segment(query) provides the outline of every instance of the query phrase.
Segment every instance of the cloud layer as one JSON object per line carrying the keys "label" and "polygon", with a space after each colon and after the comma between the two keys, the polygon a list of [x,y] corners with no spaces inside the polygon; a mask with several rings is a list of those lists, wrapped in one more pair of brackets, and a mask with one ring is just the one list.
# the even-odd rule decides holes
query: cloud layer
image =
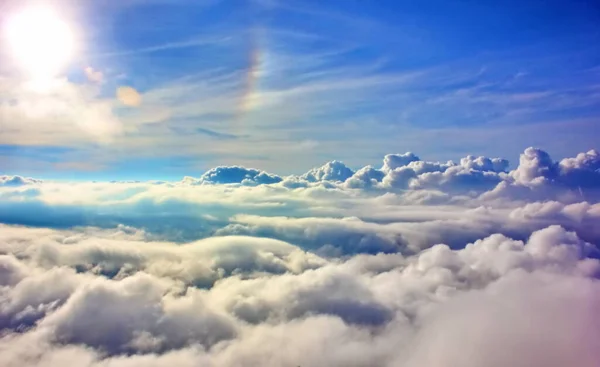
{"label": "cloud layer", "polygon": [[512,171],[504,159],[467,156],[459,162],[425,162],[413,153],[385,155],[381,168],[367,167],[355,171],[336,160],[302,175],[284,177],[245,167],[217,167],[196,178],[187,177],[180,182],[56,182],[9,176],[0,180],[0,259],[0,363],[4,366],[198,366],[493,366],[597,366],[600,362],[600,323],[595,314],[600,304],[600,262],[598,258],[600,207],[598,199],[600,157],[595,150],[558,161],[539,149],[527,148]]}

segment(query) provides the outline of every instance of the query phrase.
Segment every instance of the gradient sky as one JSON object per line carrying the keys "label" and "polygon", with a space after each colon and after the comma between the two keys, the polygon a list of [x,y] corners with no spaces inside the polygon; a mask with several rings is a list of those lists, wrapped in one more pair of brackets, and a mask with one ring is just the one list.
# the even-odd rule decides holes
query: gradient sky
{"label": "gradient sky", "polygon": [[[196,176],[217,165],[243,165],[281,174],[300,173],[335,158],[354,168],[379,163],[383,154],[411,151],[426,159],[457,159],[468,154],[508,157],[513,163],[527,146],[541,147],[557,156],[571,156],[598,146],[600,105],[600,7],[595,1],[456,1],[262,0],[147,0],[99,1],[51,0],[78,33],[78,52],[52,93],[34,93],[21,86],[25,82],[8,62],[0,62],[0,164],[1,173],[60,179],[134,180],[179,179],[185,175]],[[119,87],[132,87],[141,94],[141,105],[125,106],[115,98]],[[25,2],[3,1],[8,9],[3,17]],[[5,44],[1,44],[0,58],[10,60]]]}
{"label": "gradient sky", "polygon": [[600,128],[600,6],[597,1],[522,0],[488,1],[316,0],[0,0],[0,367],[198,367],[324,366],[329,367],[533,367],[600,367]]}

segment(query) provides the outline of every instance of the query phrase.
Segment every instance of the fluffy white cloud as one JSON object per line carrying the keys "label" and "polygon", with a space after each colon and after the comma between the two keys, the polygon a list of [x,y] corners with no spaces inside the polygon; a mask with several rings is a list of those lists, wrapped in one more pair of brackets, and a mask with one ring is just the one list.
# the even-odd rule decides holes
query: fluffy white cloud
{"label": "fluffy white cloud", "polygon": [[384,157],[384,163],[381,171],[387,172],[391,171],[397,168],[403,167],[407,165],[412,162],[420,161],[420,158],[411,152],[409,152],[402,154],[389,154]]}
{"label": "fluffy white cloud", "polygon": [[376,169],[371,166],[367,166],[357,171],[349,178],[345,181],[345,185],[350,188],[370,188],[375,186],[382,181],[385,176],[384,172]]}
{"label": "fluffy white cloud", "polygon": [[598,155],[594,150],[556,163],[542,150],[526,149],[517,168],[508,173],[506,160],[469,156],[456,163],[423,162],[412,154],[386,156],[382,170],[367,166],[355,172],[339,162],[331,162],[302,176],[281,177],[244,167],[218,167],[199,177],[176,182],[63,183],[5,176],[0,189],[0,245],[0,363],[4,366],[169,366],[401,366],[597,366],[600,362],[600,325],[594,312],[600,305],[600,252],[600,203],[595,195]]}
{"label": "fluffy white cloud", "polygon": [[352,176],[355,173],[343,163],[339,161],[332,161],[327,163],[321,167],[315,168],[311,170],[302,176],[302,178],[310,182],[325,181],[339,181],[343,182]]}
{"label": "fluffy white cloud", "polygon": [[548,200],[559,200],[565,202],[591,201],[596,203],[600,198],[600,155],[594,150],[579,154],[573,158],[566,158],[558,162],[553,161],[549,154],[539,149],[527,148],[520,158],[519,166],[493,190],[485,194],[485,199],[502,198],[517,199],[525,201]]}
{"label": "fluffy white cloud", "polygon": [[206,172],[198,179],[187,177],[182,182],[189,184],[240,184],[248,186],[279,184],[290,189],[317,187],[333,189],[337,188],[368,189],[381,192],[411,190],[432,190],[454,195],[483,196],[488,200],[506,198],[526,201],[549,200],[557,200],[571,203],[582,199],[597,202],[600,178],[600,155],[594,150],[557,162],[553,161],[549,154],[539,149],[527,148],[521,156],[518,167],[508,173],[509,163],[506,159],[469,156],[462,158],[459,163],[424,161],[412,153],[385,155],[381,170],[368,165],[355,171],[338,161],[331,161],[320,167],[315,168],[300,176],[292,176],[282,177],[258,170],[235,166],[214,168]]}
{"label": "fluffy white cloud", "polygon": [[[40,230],[5,226],[1,249],[12,254],[0,257],[3,300],[0,306],[4,337],[0,339],[0,361],[7,366],[56,366],[66,363],[91,366],[170,365],[251,365],[414,366],[451,363],[469,366],[502,366],[508,364],[529,366],[564,365],[595,366],[600,359],[596,343],[600,329],[593,310],[600,306],[599,261],[588,257],[591,245],[556,225],[533,233],[526,242],[495,234],[454,250],[441,244],[409,257],[398,254],[361,255],[326,260],[284,243],[266,240],[223,237],[212,242],[183,245],[149,242],[132,234],[88,228],[75,231]],[[206,288],[183,281],[177,272],[155,272],[165,262],[178,263],[197,256],[189,247],[198,247],[203,261],[187,265],[190,270],[209,259],[226,259],[232,268],[243,269],[240,273],[233,272]],[[72,257],[85,261],[82,253],[91,253],[91,242],[104,249],[103,261],[123,262],[128,272],[110,276],[75,264]],[[255,264],[247,268],[248,256],[239,254],[243,248],[268,260],[286,257],[290,271],[265,271]],[[466,341],[477,348],[468,353],[459,347]],[[55,251],[39,250],[40,243],[51,243]],[[146,258],[142,264],[135,256]]]}
{"label": "fluffy white cloud", "polygon": [[508,168],[509,164],[508,160],[500,158],[493,158],[481,157],[468,156],[460,160],[460,165],[467,169],[474,170],[484,171],[501,172],[505,172]]}
{"label": "fluffy white cloud", "polygon": [[247,185],[251,185],[274,184],[282,181],[281,177],[262,171],[250,168],[240,167],[236,166],[224,167],[223,166],[214,168],[206,172],[197,180],[190,177],[184,178],[184,182],[195,184],[199,183],[222,184],[231,184],[235,183]]}
{"label": "fluffy white cloud", "polygon": [[[539,163],[544,155],[539,150],[527,149],[518,168],[509,173],[500,172],[506,165],[504,160],[468,157],[459,164],[413,161],[387,172],[368,167],[358,170],[344,182],[328,181],[310,182],[299,176],[280,178],[262,171],[237,167],[220,167],[209,171],[199,179],[187,178],[178,183],[159,182],[137,183],[64,183],[7,178],[6,182],[15,182],[19,184],[0,187],[0,222],[36,226],[56,227],[93,226],[108,228],[124,225],[145,230],[149,235],[169,240],[188,241],[218,234],[233,234],[271,237],[297,244],[309,249],[343,254],[361,252],[371,253],[400,251],[405,248],[421,249],[443,241],[453,245],[499,232],[522,239],[534,230],[553,224],[559,224],[576,232],[588,241],[597,241],[600,237],[592,222],[597,219],[597,190],[593,187],[595,180],[584,181],[597,173],[597,154],[590,152],[560,163]],[[549,165],[556,168],[555,178],[530,179],[526,185],[524,177],[532,177]],[[260,218],[255,222],[246,222],[251,217]],[[573,182],[579,180],[582,186],[575,186]]]}
{"label": "fluffy white cloud", "polygon": [[49,81],[48,85],[38,86],[16,78],[8,78],[0,76],[0,127],[4,132],[0,138],[0,143],[7,144],[65,146],[79,146],[82,141],[107,143],[114,140],[124,132],[125,127],[114,111],[114,103],[111,99],[98,98],[100,91],[97,86],[84,84],[77,84],[61,79]]}

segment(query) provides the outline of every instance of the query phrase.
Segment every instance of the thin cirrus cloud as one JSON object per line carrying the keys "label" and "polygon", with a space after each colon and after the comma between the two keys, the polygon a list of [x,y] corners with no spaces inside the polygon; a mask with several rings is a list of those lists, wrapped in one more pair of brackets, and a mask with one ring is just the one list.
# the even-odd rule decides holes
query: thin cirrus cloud
{"label": "thin cirrus cloud", "polygon": [[[118,58],[92,57],[89,62],[97,76],[103,74],[103,83],[92,92],[90,87],[68,81],[51,105],[71,106],[67,111],[50,111],[34,119],[21,111],[30,111],[32,95],[22,93],[3,78],[3,100],[17,101],[16,105],[3,103],[2,127],[11,132],[3,135],[5,143],[78,147],[94,160],[89,165],[100,167],[125,160],[156,159],[157,165],[176,149],[179,156],[212,155],[202,166],[185,167],[189,170],[220,165],[249,164],[288,174],[298,172],[283,165],[277,156],[288,160],[298,156],[295,141],[310,141],[316,144],[299,157],[299,169],[305,170],[324,160],[341,159],[354,166],[371,164],[366,155],[383,154],[399,145],[436,159],[450,156],[454,159],[472,152],[516,158],[515,151],[531,144],[546,146],[564,156],[576,153],[581,143],[588,149],[595,145],[589,130],[594,128],[598,75],[590,61],[593,54],[580,34],[564,34],[574,41],[566,45],[559,38],[543,39],[528,43],[516,42],[513,48],[496,48],[459,57],[443,57],[441,46],[435,55],[424,55],[426,49],[437,50],[438,38],[424,37],[425,29],[405,26],[398,40],[382,36],[395,27],[383,20],[377,22],[368,16],[348,17],[325,8],[312,8],[310,3],[254,2],[250,7],[277,17],[264,17],[251,24],[215,16],[205,20],[210,31],[195,29],[185,32],[171,23],[182,5],[146,4],[146,12],[158,7],[165,12],[160,20],[163,31],[156,41],[139,45],[123,37],[122,44],[113,45]],[[138,89],[144,102],[134,110],[123,109],[115,100],[116,91],[122,84]],[[308,23],[304,26],[278,21],[297,14],[338,24],[344,35]],[[492,149],[481,140],[505,138],[520,129],[537,141],[514,141]],[[218,1],[206,7],[190,7],[188,11],[201,17],[221,11],[227,4]],[[111,153],[97,159],[83,143],[110,143]],[[173,52],[179,61],[195,60],[174,69],[168,63]],[[132,8],[125,7],[119,14],[139,23]],[[224,144],[223,137],[230,135],[244,136],[233,144]],[[552,136],[563,135],[566,144],[554,144]],[[111,24],[117,33],[122,25],[116,17]],[[73,101],[72,90],[76,90],[84,101]],[[248,155],[267,157],[261,161],[244,159]],[[357,147],[353,154],[342,147],[349,144]],[[129,26],[132,37],[143,29]],[[61,128],[50,131],[44,127],[55,125]],[[15,124],[16,117],[29,123]],[[209,129],[224,135],[206,134]],[[578,128],[567,129],[569,123]],[[344,150],[344,157],[335,155]],[[569,68],[562,67],[571,60]]]}

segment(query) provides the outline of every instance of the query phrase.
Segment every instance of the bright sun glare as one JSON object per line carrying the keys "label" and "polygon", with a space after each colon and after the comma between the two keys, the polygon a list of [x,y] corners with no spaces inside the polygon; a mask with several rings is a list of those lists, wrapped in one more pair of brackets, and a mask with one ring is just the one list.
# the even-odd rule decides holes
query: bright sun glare
{"label": "bright sun glare", "polygon": [[9,17],[5,30],[8,43],[19,65],[35,80],[45,80],[53,78],[59,74],[73,55],[74,49],[74,35],[69,25],[65,22],[51,9],[43,7],[31,7],[21,11]]}

